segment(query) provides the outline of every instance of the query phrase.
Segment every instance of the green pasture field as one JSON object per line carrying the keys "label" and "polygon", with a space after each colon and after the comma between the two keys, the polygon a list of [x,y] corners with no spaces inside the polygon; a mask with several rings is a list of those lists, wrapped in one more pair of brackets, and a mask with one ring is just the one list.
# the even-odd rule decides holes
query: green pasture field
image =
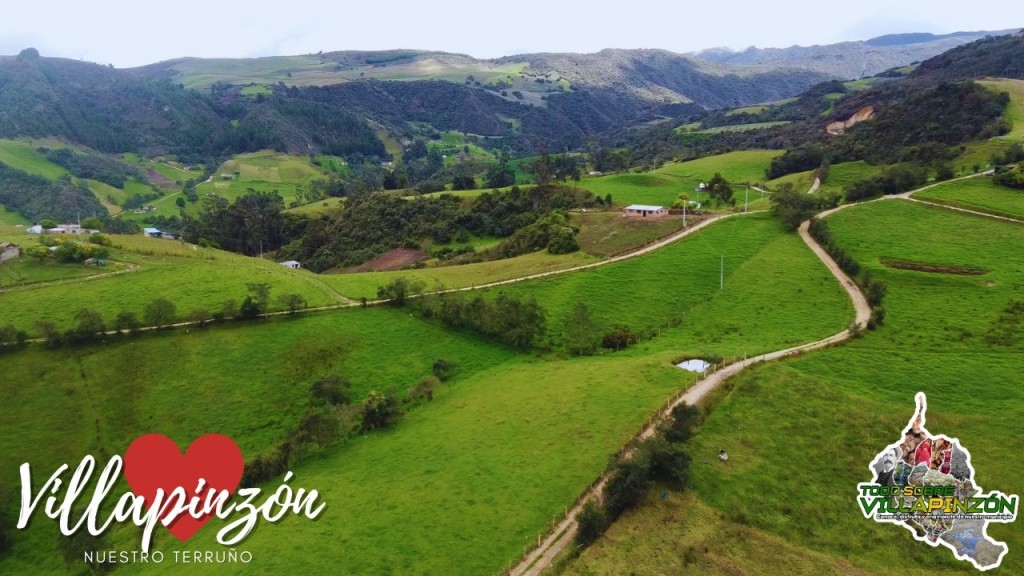
{"label": "green pasture field", "polygon": [[[440,329],[390,308],[369,309],[240,323],[130,337],[108,338],[107,344],[52,351],[39,346],[0,355],[0,391],[8,404],[0,424],[0,482],[6,487],[18,485],[17,470],[22,462],[30,462],[34,476],[51,474],[62,462],[75,466],[84,455],[122,454],[130,441],[142,433],[163,433],[185,447],[200,435],[215,431],[235,439],[247,461],[277,445],[310,403],[310,387],[315,380],[332,374],[350,379],[354,401],[362,401],[368,391],[397,387],[402,393],[430,372],[435,359],[445,358],[458,363],[452,379],[437,392],[444,400],[471,382],[473,375],[505,365],[514,355],[509,349]],[[0,562],[2,573],[63,572],[63,562],[55,547],[56,526],[40,514],[27,532],[16,531],[14,548]],[[348,489],[304,470],[326,464],[336,473],[371,474],[367,463],[350,462],[353,447],[339,445],[321,460],[298,466],[296,484],[321,489],[332,510],[326,517],[338,521],[348,507]],[[374,493],[384,477],[363,476],[361,501],[371,505],[381,503]],[[138,548],[137,530],[121,529],[113,532],[115,548]],[[422,442],[400,422],[395,431],[413,445]],[[204,541],[214,546],[213,527],[207,527],[191,542]],[[170,536],[161,530],[155,541],[165,549]],[[431,460],[425,455],[405,466],[427,465]],[[455,402],[446,401],[445,412],[460,412]],[[490,396],[489,386],[481,383],[478,395]],[[393,349],[405,349],[400,362],[394,360]],[[274,563],[268,551],[259,562]],[[294,524],[286,521],[283,532],[291,532]],[[315,532],[323,523],[309,525]],[[364,552],[372,554],[367,541]]]}
{"label": "green pasture field", "polygon": [[50,179],[56,179],[68,172],[63,167],[49,161],[36,149],[43,144],[39,141],[9,140],[0,140],[0,161],[16,169]]}
{"label": "green pasture field", "polygon": [[679,163],[671,163],[651,172],[641,173],[627,173],[588,178],[581,181],[580,186],[602,197],[610,193],[615,204],[624,205],[636,203],[662,205],[670,205],[681,194],[686,194],[693,200],[698,199],[695,190],[699,183],[709,181],[717,171],[733,185],[734,194],[739,193],[742,202],[741,182],[760,182],[773,157],[780,155],[781,151],[740,151]]}
{"label": "green pasture field", "polygon": [[979,83],[998,92],[1007,92],[1010,96],[1010,102],[1004,113],[1004,118],[1011,123],[1012,129],[1010,133],[999,138],[1004,140],[1019,141],[1024,140],[1024,80],[1006,79],[990,79],[981,81]]}
{"label": "green pasture field", "polygon": [[443,266],[409,270],[321,275],[317,278],[349,298],[357,299],[363,297],[375,300],[379,287],[400,276],[422,281],[428,290],[442,288],[464,288],[548,271],[561,270],[598,261],[599,259],[581,252],[562,255],[553,255],[541,251],[512,258],[486,262],[453,266]]}
{"label": "green pasture field", "polygon": [[[318,522],[291,517],[275,525],[263,523],[240,549],[252,550],[254,562],[262,571],[333,570],[348,574],[439,574],[472,576],[497,573],[534,541],[536,537],[606,465],[606,457],[632,436],[649,414],[682,383],[677,369],[643,359],[622,357],[549,362],[520,359],[499,364],[447,386],[432,401],[407,414],[396,426],[332,449],[296,468],[292,485],[319,490],[329,508]],[[210,539],[220,523],[216,521],[186,545],[164,537],[162,549],[167,552],[196,546],[195,540]],[[195,566],[202,573],[242,573],[253,566]],[[136,565],[125,567],[126,573],[148,573],[161,567]]]}
{"label": "green pasture field", "polygon": [[581,228],[576,238],[582,250],[592,255],[600,257],[609,257],[648,243],[682,229],[683,222],[681,217],[675,217],[655,219],[628,218],[619,210],[602,211],[592,211],[571,213],[572,224]]}
{"label": "green pasture field", "polygon": [[[226,162],[214,173],[211,180],[199,184],[196,189],[199,199],[196,203],[186,202],[186,211],[195,212],[205,196],[211,194],[225,198],[230,202],[243,195],[250,189],[269,192],[276,190],[283,198],[286,206],[294,200],[297,187],[308,186],[311,181],[323,177],[323,172],[309,162],[307,158],[282,154],[272,151],[263,151],[236,156]],[[125,217],[137,220],[153,215],[173,216],[179,214],[180,210],[175,199],[181,195],[181,191],[167,190],[165,196],[147,203],[156,207],[155,211],[140,214],[126,213]],[[239,171],[239,178],[228,180],[222,179],[220,174],[232,174]],[[128,196],[129,185],[122,194]],[[98,192],[101,199],[106,197]]]}
{"label": "green pasture field", "polygon": [[[627,516],[568,574],[611,574],[626,562],[639,574],[664,573],[689,560],[688,570],[710,574],[732,574],[763,547],[764,539],[785,541],[777,549],[787,574],[963,574],[975,571],[945,548],[932,549],[914,540],[905,529],[864,519],[855,500],[857,483],[872,480],[868,465],[887,444],[897,441],[914,411],[914,393],[926,391],[929,401],[927,428],[932,434],[955,435],[970,452],[980,487],[1019,495],[1024,489],[1012,441],[1024,412],[1024,394],[1018,385],[1024,343],[1019,334],[1012,341],[994,344],[987,339],[1024,279],[1024,265],[1017,256],[1024,246],[1018,225],[892,199],[852,207],[827,218],[835,240],[887,286],[885,326],[849,344],[744,372],[718,393],[711,414],[690,444],[692,492],[681,506],[687,512],[668,518],[665,504],[656,501]],[[990,270],[984,276],[962,276],[885,268],[881,257],[948,264],[967,263]],[[1014,525],[990,524],[988,535],[1011,546],[999,571],[1019,574],[1024,562],[1014,551],[1024,546],[1024,534]],[[699,529],[681,524],[688,514],[706,518],[709,509],[715,525],[725,524],[724,533],[750,536],[704,550]],[[670,542],[652,539],[664,555],[645,554],[634,533],[657,524],[660,533],[695,536],[669,550]],[[715,458],[720,447],[730,452],[727,466]],[[772,574],[772,560],[762,569],[752,567],[751,574]]]}
{"label": "green pasture field", "polygon": [[125,265],[115,262],[109,262],[103,267],[86,266],[80,263],[67,263],[57,262],[52,259],[40,262],[23,254],[17,259],[6,262],[0,267],[0,288],[6,289],[31,285],[46,282],[60,282],[77,278],[101,275],[125,269]]}
{"label": "green pasture field", "polygon": [[345,199],[338,197],[334,197],[292,208],[286,209],[286,212],[300,214],[304,214],[311,217],[318,216],[339,210],[344,205]]}
{"label": "green pasture field", "polygon": [[757,129],[761,129],[784,125],[791,123],[791,121],[773,121],[766,122],[720,126],[699,130],[699,133],[714,134],[724,132],[743,132]]}
{"label": "green pasture field", "polygon": [[492,162],[496,160],[494,154],[484,149],[474,142],[467,142],[464,135],[458,132],[443,132],[440,141],[429,141],[427,145],[429,149],[436,149],[446,156],[445,164],[450,165],[457,162],[461,154],[464,154],[465,147],[469,146],[469,154],[472,158],[487,162]]}
{"label": "green pasture field", "polygon": [[[631,353],[659,352],[669,356],[683,354],[701,356],[709,354],[732,358],[768,351],[834,334],[847,326],[852,318],[852,308],[836,281],[797,236],[786,231],[765,213],[734,217],[712,225],[687,238],[643,256],[589,270],[488,289],[488,294],[505,293],[523,298],[535,298],[548,312],[548,339],[555,348],[560,347],[566,318],[578,302],[585,303],[602,334],[617,324],[627,324],[635,333],[658,335]],[[724,290],[720,285],[724,254]]]}
{"label": "green pasture field", "polygon": [[913,198],[1014,218],[1024,219],[1024,191],[1011,189],[995,184],[991,177],[981,176],[981,177],[952,181],[914,193]]}
{"label": "green pasture field", "polygon": [[197,179],[201,177],[203,173],[201,170],[189,170],[179,162],[162,157],[152,158],[143,158],[133,153],[122,154],[120,159],[124,162],[131,165],[136,165],[145,172],[151,170],[158,172],[172,182],[181,182],[182,184],[189,179]]}
{"label": "green pasture field", "polygon": [[270,284],[273,309],[282,309],[275,299],[282,294],[297,293],[305,297],[310,307],[337,304],[337,298],[326,290],[314,275],[304,270],[291,270],[272,261],[257,259],[169,240],[113,235],[115,249],[111,253],[111,260],[137,265],[137,271],[106,278],[55,285],[49,284],[0,294],[0,325],[11,323],[17,328],[34,335],[37,331],[35,321],[46,319],[54,321],[62,331],[72,327],[74,315],[83,307],[99,311],[109,325],[121,310],[134,311],[141,320],[145,305],[159,296],[176,304],[178,316],[185,317],[195,308],[204,308],[212,312],[218,311],[225,300],[234,298],[239,305],[247,295],[246,282],[265,282]]}
{"label": "green pasture field", "polygon": [[[659,325],[667,314],[681,313],[682,324],[625,352],[580,358],[522,355],[441,329],[397,309],[360,309],[149,335],[96,347],[51,351],[38,346],[0,358],[0,367],[15,367],[4,396],[14,398],[20,412],[7,422],[33,422],[0,434],[0,455],[15,463],[31,459],[41,470],[91,451],[120,452],[138,433],[160,431],[183,444],[211,429],[236,437],[247,458],[274,445],[307,404],[309,382],[334,372],[350,378],[356,390],[413,385],[438,356],[458,362],[455,381],[443,386],[433,401],[411,411],[391,429],[335,446],[294,467],[293,486],[319,490],[329,509],[318,523],[291,517],[273,525],[264,522],[240,548],[253,552],[255,565],[264,571],[331,569],[347,573],[494,574],[518,556],[606,466],[607,457],[632,436],[653,410],[690,379],[668,362],[678,354],[755,352],[830,334],[845,327],[851,314],[842,290],[802,242],[765,215],[750,215],[715,224],[693,238],[633,260],[573,275],[594,288],[579,292],[602,320],[617,310],[638,324]],[[41,521],[18,539],[2,568],[17,571],[33,566],[60,567],[59,556],[53,553],[53,524]],[[546,280],[506,288],[519,296],[542,294],[555,331],[572,286]],[[161,533],[156,544],[165,554],[211,541],[221,522],[215,521],[185,545]],[[717,291],[718,257],[708,246],[724,251],[728,262],[725,291]],[[131,549],[137,532],[126,528],[116,532],[112,548]],[[236,573],[253,569],[253,565],[194,566],[196,570]],[[147,573],[162,567],[138,564],[121,567],[127,573]],[[59,385],[60,395],[32,394],[36,386],[47,390]],[[60,444],[60,450],[39,452],[38,444]],[[75,415],[74,426],[55,425]],[[395,350],[409,350],[397,363]],[[61,443],[65,434],[77,441]]]}
{"label": "green pasture field", "polygon": [[18,225],[27,226],[32,224],[31,222],[17,211],[8,211],[4,205],[0,203],[0,225],[9,226],[13,227]]}
{"label": "green pasture field", "polygon": [[[841,193],[856,181],[874,176],[881,173],[886,167],[870,165],[862,161],[856,161],[832,165],[829,171],[829,176],[818,190],[828,193]],[[795,190],[808,191],[813,183],[813,171],[807,171],[788,175],[766,182],[767,186],[772,189],[785,182],[793,184]]]}
{"label": "green pasture field", "polygon": [[[133,179],[125,180],[124,189],[119,189],[105,183],[93,180],[87,180],[89,187],[104,206],[113,214],[117,214],[123,212],[122,204],[135,194],[144,195],[152,194],[154,190],[151,186]],[[157,188],[165,195],[149,201],[145,204],[157,206],[158,210],[147,214],[161,213],[161,207],[166,215],[178,214],[178,209],[174,202],[173,198],[180,194],[180,190]],[[140,217],[144,216],[129,212],[125,214]],[[109,201],[112,197],[116,203]]]}

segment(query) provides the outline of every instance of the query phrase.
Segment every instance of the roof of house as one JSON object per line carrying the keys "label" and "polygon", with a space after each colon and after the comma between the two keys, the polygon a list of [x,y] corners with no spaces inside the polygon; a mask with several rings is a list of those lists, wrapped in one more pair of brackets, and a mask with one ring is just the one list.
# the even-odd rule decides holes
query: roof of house
{"label": "roof of house", "polygon": [[646,205],[635,204],[626,207],[625,210],[646,211],[656,211],[664,209],[664,206]]}
{"label": "roof of house", "polygon": [[284,261],[280,263],[280,264],[288,266],[295,265],[300,265],[300,262],[294,260],[290,260],[288,261]]}
{"label": "roof of house", "polygon": [[7,250],[5,249],[13,248],[17,248],[18,246],[19,245],[9,242],[2,242],[4,243],[0,243],[0,249]]}
{"label": "roof of house", "polygon": [[155,228],[144,228],[144,232],[148,234],[154,233],[158,233],[162,232],[159,229]]}

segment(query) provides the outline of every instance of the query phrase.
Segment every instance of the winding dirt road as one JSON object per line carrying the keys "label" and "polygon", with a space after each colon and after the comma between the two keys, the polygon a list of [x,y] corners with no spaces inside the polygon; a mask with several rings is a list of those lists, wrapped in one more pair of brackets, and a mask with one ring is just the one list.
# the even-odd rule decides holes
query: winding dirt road
{"label": "winding dirt road", "polygon": [[[598,498],[609,477],[606,472],[592,487],[568,512],[565,517],[536,548],[527,554],[507,573],[511,576],[536,576],[551,565],[556,556],[572,543],[577,529],[575,518],[582,508],[584,503],[592,498]],[[801,345],[756,356],[728,365],[704,378],[659,412],[659,416],[667,417],[673,408],[684,402],[693,405],[700,403],[707,395],[727,379],[755,363],[774,360],[840,343],[852,337],[850,330],[846,329],[827,338]],[[809,221],[804,221],[798,229],[800,237],[826,266],[848,294],[855,309],[854,321],[858,328],[864,329],[872,311],[864,295],[854,281],[842,271],[836,263],[809,234]],[[652,423],[643,428],[635,438],[642,440],[654,434],[656,424]]]}

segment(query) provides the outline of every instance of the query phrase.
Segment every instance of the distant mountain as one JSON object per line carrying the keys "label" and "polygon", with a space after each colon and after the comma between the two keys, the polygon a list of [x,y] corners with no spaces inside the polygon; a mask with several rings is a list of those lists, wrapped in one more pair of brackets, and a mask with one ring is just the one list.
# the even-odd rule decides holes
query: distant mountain
{"label": "distant mountain", "polygon": [[855,77],[905,65],[986,35],[982,31],[945,35],[903,34],[835,45],[731,52],[713,49],[694,56],[659,50],[606,50],[593,54],[527,54],[483,61],[464,55],[422,51],[340,52],[252,59],[211,59],[183,58],[125,70],[63,59],[44,58],[31,48],[14,57],[0,57],[0,137],[55,136],[106,152],[174,153],[185,159],[211,158],[268,147],[297,154],[323,153],[386,157],[383,138],[406,146],[416,139],[436,137],[438,131],[457,131],[478,136],[482,145],[531,152],[543,141],[552,149],[579,148],[590,137],[604,137],[622,129],[699,112],[790,98],[823,81]]}
{"label": "distant mountain", "polygon": [[953,80],[978,78],[982,76],[1024,79],[1024,30],[1014,34],[982,39],[953,49],[922,63],[913,73],[913,77],[934,80]]}
{"label": "distant mountain", "polygon": [[882,36],[868,40],[807,47],[795,46],[787,48],[758,48],[752,47],[740,52],[719,48],[694,53],[695,58],[724,64],[763,67],[794,67],[817,71],[838,79],[854,79],[876,75],[886,70],[925,60],[958,46],[990,36],[1006,35],[1016,30],[993,31],[959,32],[942,35],[923,33],[895,34]]}

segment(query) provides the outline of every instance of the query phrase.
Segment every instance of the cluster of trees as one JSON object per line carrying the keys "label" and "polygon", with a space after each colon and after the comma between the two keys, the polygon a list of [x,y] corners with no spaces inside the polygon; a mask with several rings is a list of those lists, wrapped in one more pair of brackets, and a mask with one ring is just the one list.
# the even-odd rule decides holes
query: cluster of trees
{"label": "cluster of trees", "polygon": [[687,483],[691,458],[685,450],[685,444],[699,423],[701,416],[699,409],[684,403],[674,408],[668,419],[659,423],[656,434],[650,438],[628,448],[629,455],[618,459],[611,465],[611,474],[600,495],[599,500],[588,500],[576,518],[578,526],[576,545],[585,547],[593,543],[623,512],[640,504],[651,487],[658,483],[676,491],[682,491]]}
{"label": "cluster of trees", "polygon": [[[572,250],[571,238],[564,238],[570,229],[562,216],[545,216],[550,210],[571,208],[594,203],[593,195],[583,190],[554,184],[526,189],[515,187],[508,191],[492,191],[470,199],[461,199],[451,194],[407,200],[387,194],[373,193],[350,196],[342,213],[310,221],[302,234],[278,253],[283,257],[302,261],[307,268],[319,272],[335,266],[351,266],[367,261],[391,249],[402,247],[421,247],[425,243],[448,243],[460,236],[469,235],[508,238],[508,243],[484,254],[483,258],[499,258],[548,247],[556,237],[553,250]],[[508,237],[538,221],[543,221],[533,229],[514,238]]]}
{"label": "cluster of trees", "polygon": [[640,335],[632,331],[630,327],[624,324],[618,324],[602,334],[602,329],[598,322],[592,317],[589,307],[581,302],[576,304],[563,325],[561,334],[562,344],[567,353],[580,356],[593,354],[599,345],[604,348],[615,351],[624,349],[640,340]]}
{"label": "cluster of trees", "polygon": [[[135,335],[144,327],[161,329],[179,322],[191,322],[202,328],[211,323],[257,319],[266,315],[275,301],[271,299],[269,283],[246,283],[247,293],[240,305],[235,299],[225,300],[215,311],[202,307],[193,309],[185,314],[179,314],[178,307],[171,301],[162,297],[153,299],[143,309],[141,315],[132,310],[121,310],[109,324],[98,311],[85,307],[76,312],[73,326],[62,332],[54,321],[47,319],[38,320],[35,324],[36,331],[45,341],[47,345],[54,348],[67,344],[79,344],[102,340],[112,331],[115,335]],[[277,306],[290,314],[295,314],[307,306],[306,298],[299,294],[290,293],[279,296],[276,300]],[[0,345],[21,345],[28,339],[28,334],[10,325],[0,327]]]}
{"label": "cluster of trees", "polygon": [[778,185],[770,198],[772,213],[785,225],[791,230],[796,230],[802,222],[809,218],[819,211],[835,207],[839,201],[838,196],[819,193],[811,195],[795,189],[792,184],[787,182]]}
{"label": "cluster of trees", "polygon": [[[859,180],[844,189],[845,198],[847,202],[855,202],[887,195],[898,194],[909,191],[926,182],[928,177],[928,170],[922,166],[910,164],[900,164],[888,168],[879,175]],[[944,172],[941,179],[948,179],[953,176],[951,172]]]}
{"label": "cluster of trees", "polygon": [[45,147],[41,147],[37,150],[44,155],[48,160],[63,167],[75,177],[96,180],[123,190],[126,180],[130,177],[145,183],[145,179],[139,170],[109,157],[98,154],[79,153],[69,148],[50,149]]}
{"label": "cluster of trees", "polygon": [[993,181],[997,184],[1006,187],[1018,189],[1024,189],[1024,173],[1019,165],[1011,168],[997,170],[993,177]]}
{"label": "cluster of trees", "polygon": [[306,218],[286,213],[284,200],[277,191],[257,191],[250,188],[232,203],[218,196],[203,197],[198,214],[184,214],[181,218],[184,237],[189,242],[217,247],[249,255],[255,255],[276,250],[302,234]]}
{"label": "cluster of trees", "polygon": [[471,298],[462,292],[451,292],[438,295],[420,303],[419,310],[424,317],[437,319],[447,327],[475,332],[485,337],[522,350],[528,350],[544,336],[546,328],[546,314],[542,307],[533,299],[525,300],[502,293],[492,300],[479,294]]}
{"label": "cluster of trees", "polygon": [[84,184],[73,182],[70,176],[66,175],[54,181],[27,173],[0,162],[0,201],[6,208],[16,210],[30,220],[37,221],[48,217],[62,221],[72,220],[80,214],[107,213],[105,209],[92,192]]}
{"label": "cluster of trees", "polygon": [[354,403],[350,381],[339,376],[332,375],[316,380],[310,388],[310,401],[297,426],[288,430],[280,444],[269,452],[260,455],[246,463],[241,483],[242,487],[253,487],[284,473],[292,466],[303,459],[313,447],[319,452],[334,442],[353,435],[391,426],[404,415],[402,405],[412,405],[432,400],[435,389],[449,379],[455,367],[455,362],[441,358],[434,362],[431,374],[423,377],[407,391],[404,399],[400,399],[394,387],[383,392],[370,390],[362,403]]}
{"label": "cluster of trees", "polygon": [[962,152],[958,145],[971,140],[987,138],[1005,133],[1009,128],[1001,114],[1009,101],[1007,93],[995,93],[973,82],[941,83],[935,85],[907,80],[887,83],[864,92],[854,93],[839,101],[828,118],[842,120],[869,104],[876,109],[875,119],[855,125],[841,136],[827,136],[820,128],[820,120],[814,120],[815,131],[807,131],[809,119],[796,126],[783,128],[778,132],[788,132],[792,137],[786,153],[774,159],[766,174],[769,180],[791,173],[819,169],[823,164],[862,160],[875,164],[914,163],[921,166],[931,166],[942,174],[953,175],[948,163]]}
{"label": "cluster of trees", "polygon": [[[91,258],[100,259],[107,258],[109,254],[108,247],[111,243],[110,237],[100,233],[92,233],[86,242],[82,242],[74,238],[58,235],[40,235],[39,244],[26,248],[25,254],[40,262],[52,258],[62,262],[82,262]],[[50,251],[49,247],[57,247]]]}

